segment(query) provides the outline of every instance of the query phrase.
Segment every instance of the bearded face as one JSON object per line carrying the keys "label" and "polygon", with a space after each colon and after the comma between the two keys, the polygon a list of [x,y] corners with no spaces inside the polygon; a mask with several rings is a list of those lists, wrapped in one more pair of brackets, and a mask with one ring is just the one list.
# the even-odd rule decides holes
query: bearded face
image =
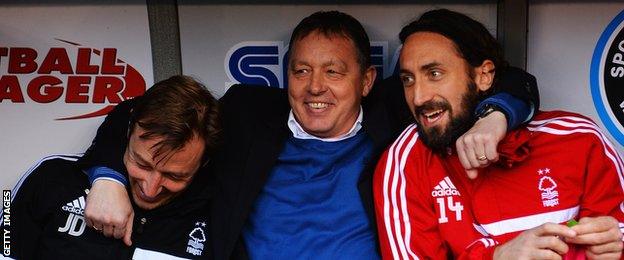
{"label": "bearded face", "polygon": [[[466,87],[466,91],[462,94],[460,107],[454,110],[449,101],[443,98],[436,100],[431,100],[426,102],[421,105],[414,108],[414,115],[418,129],[419,134],[425,144],[434,151],[438,153],[444,153],[448,147],[451,147],[459,137],[470,129],[474,125],[475,121],[473,113],[479,102],[479,95],[477,94],[476,85],[471,81]],[[446,124],[427,126],[422,120],[429,120],[431,116],[437,116],[430,112],[439,113],[444,110],[450,117]],[[424,116],[416,116],[418,115],[426,115]]]}
{"label": "bearded face", "polygon": [[452,147],[458,138],[474,125],[475,120],[473,112],[477,105],[480,98],[480,93],[485,93],[491,86],[492,72],[494,68],[490,60],[485,60],[481,66],[472,66],[462,57],[453,41],[440,34],[429,32],[417,32],[407,37],[401,50],[400,59],[400,76],[404,89],[406,101],[418,126],[419,136],[428,147],[437,152],[445,153],[447,148]]}

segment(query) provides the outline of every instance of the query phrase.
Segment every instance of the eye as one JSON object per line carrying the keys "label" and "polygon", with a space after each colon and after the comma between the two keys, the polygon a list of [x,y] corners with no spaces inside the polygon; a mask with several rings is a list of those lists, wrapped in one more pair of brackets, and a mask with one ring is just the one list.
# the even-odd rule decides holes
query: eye
{"label": "eye", "polygon": [[401,81],[403,86],[406,87],[408,87],[414,84],[414,80],[413,76],[407,75],[401,75],[400,78]]}
{"label": "eye", "polygon": [[305,68],[296,68],[292,70],[293,75],[299,76],[307,74],[310,72],[309,69]]}
{"label": "eye", "polygon": [[168,177],[173,180],[175,181],[179,181],[183,179],[183,178],[180,177],[176,175],[170,174],[168,174]]}
{"label": "eye", "polygon": [[344,71],[344,70],[333,68],[328,68],[326,71],[327,76],[333,79],[340,79],[347,74]]}
{"label": "eye", "polygon": [[142,164],[138,162],[136,162],[136,164],[140,169],[147,170],[151,170],[151,167],[148,165]]}
{"label": "eye", "polygon": [[167,174],[167,177],[172,180],[176,182],[178,182],[186,180],[186,177],[181,176],[173,174]]}
{"label": "eye", "polygon": [[442,72],[438,70],[432,70],[430,71],[429,72],[429,77],[434,80],[435,80],[439,79],[442,75]]}

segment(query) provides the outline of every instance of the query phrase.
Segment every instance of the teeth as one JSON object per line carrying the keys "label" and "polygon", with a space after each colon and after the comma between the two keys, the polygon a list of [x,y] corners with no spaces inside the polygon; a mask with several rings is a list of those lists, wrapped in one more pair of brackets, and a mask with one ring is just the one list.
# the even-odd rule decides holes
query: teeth
{"label": "teeth", "polygon": [[436,110],[438,111],[434,111],[429,113],[424,113],[423,115],[429,119],[431,119],[435,117],[444,111],[442,110]]}
{"label": "teeth", "polygon": [[309,106],[315,109],[320,109],[328,107],[328,103],[315,102],[311,102],[307,104],[309,105],[307,106]]}

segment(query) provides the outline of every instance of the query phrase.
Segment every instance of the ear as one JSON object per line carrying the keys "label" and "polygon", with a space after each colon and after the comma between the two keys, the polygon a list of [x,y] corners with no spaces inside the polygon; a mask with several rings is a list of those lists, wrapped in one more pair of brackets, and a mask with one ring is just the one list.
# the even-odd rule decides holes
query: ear
{"label": "ear", "polygon": [[485,60],[479,67],[474,68],[475,76],[474,81],[480,91],[484,92],[491,88],[494,80],[495,72],[495,67],[494,63],[490,60]]}
{"label": "ear", "polygon": [[363,97],[367,96],[371,89],[375,81],[376,75],[376,68],[373,66],[369,66],[364,73],[363,82],[362,97]]}

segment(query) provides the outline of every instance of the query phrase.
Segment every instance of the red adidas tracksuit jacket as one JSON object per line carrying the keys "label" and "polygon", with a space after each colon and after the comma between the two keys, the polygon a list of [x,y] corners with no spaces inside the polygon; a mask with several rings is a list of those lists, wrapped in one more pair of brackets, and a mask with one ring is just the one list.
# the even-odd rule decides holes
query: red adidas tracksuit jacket
{"label": "red adidas tracksuit jacket", "polygon": [[619,220],[620,231],[624,231],[624,165],[613,146],[590,119],[573,113],[554,111],[550,112],[539,112],[529,124],[509,133],[499,145],[500,159],[498,163],[480,171],[477,180],[469,180],[455,153],[444,156],[432,153],[419,138],[415,125],[408,127],[383,155],[377,166],[374,179],[374,190],[377,222],[382,254],[385,259],[415,259],[424,258],[443,259],[450,255],[459,258],[491,258],[495,247],[513,238],[521,232],[548,222],[561,223],[587,216],[610,215]]}

